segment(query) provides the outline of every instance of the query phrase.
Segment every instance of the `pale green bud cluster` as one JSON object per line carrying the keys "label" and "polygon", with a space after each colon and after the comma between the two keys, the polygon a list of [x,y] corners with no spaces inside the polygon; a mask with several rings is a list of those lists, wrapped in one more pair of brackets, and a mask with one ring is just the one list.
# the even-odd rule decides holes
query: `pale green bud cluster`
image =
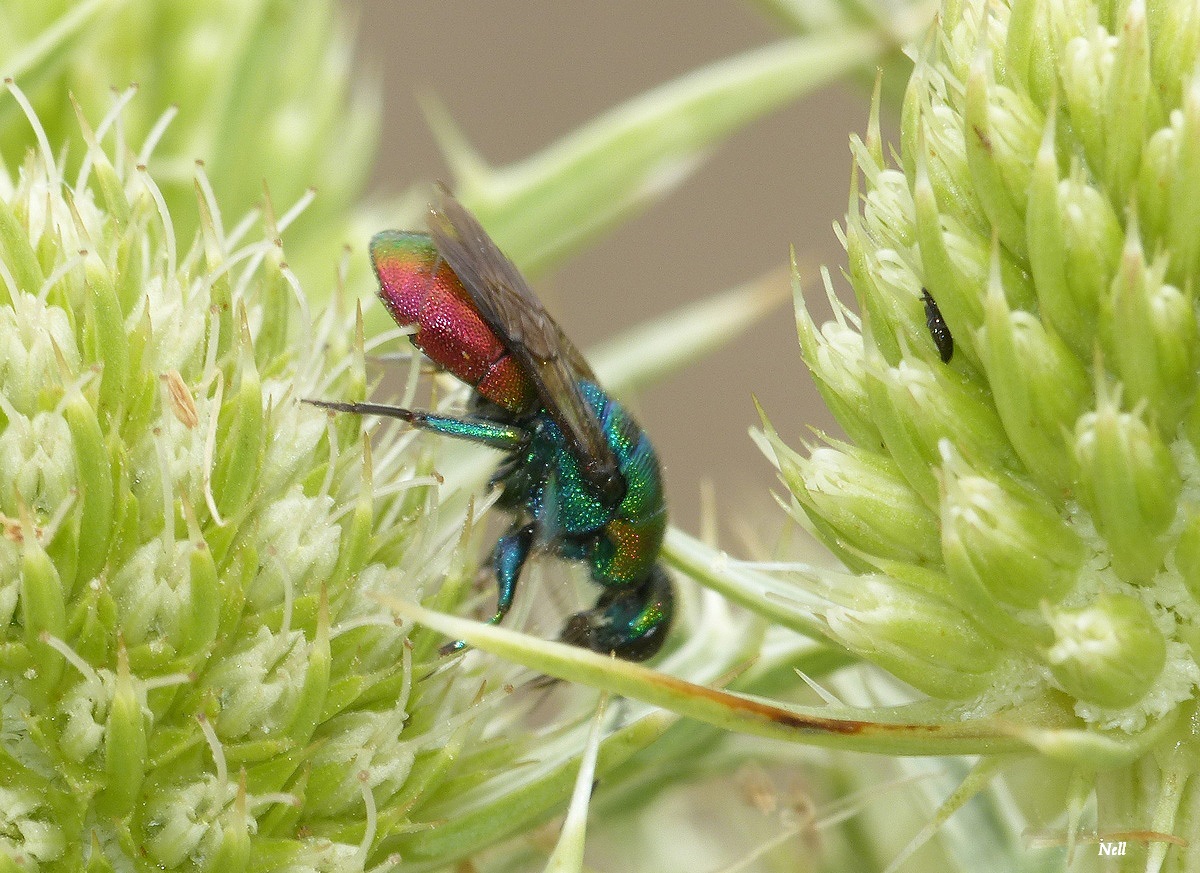
{"label": "pale green bud cluster", "polygon": [[[364,189],[377,139],[378,98],[365,83],[352,85],[352,43],[343,11],[330,0],[231,0],[140,0],[136,3],[50,1],[5,4],[3,33],[0,37],[0,75],[14,77],[26,91],[53,142],[71,145],[65,153],[68,170],[76,170],[87,151],[79,139],[76,105],[95,123],[120,102],[118,131],[133,153],[129,159],[148,164],[184,239],[190,239],[199,226],[194,205],[193,165],[202,158],[217,201],[231,216],[240,216],[260,203],[266,179],[277,203],[291,205],[314,186],[321,191],[304,221],[291,232],[290,265],[307,285],[327,285],[328,267],[348,241],[343,234],[347,214]],[[0,155],[11,167],[23,159],[27,137],[11,108],[0,119]],[[170,106],[170,123],[163,126],[163,110]]]}
{"label": "pale green bud cluster", "polygon": [[[1048,696],[1068,694],[1082,725],[1136,731],[1177,710],[1196,693],[1200,669],[1190,644],[1200,613],[1200,333],[1196,316],[1200,271],[1200,3],[958,0],[946,3],[919,50],[903,106],[897,168],[887,165],[875,122],[866,141],[855,140],[855,200],[843,230],[858,315],[835,301],[835,321],[818,328],[802,305],[797,314],[802,352],[822,394],[853,442],[833,440],[800,458],[768,432],[780,469],[806,523],[859,575],[820,591],[830,604],[823,615],[832,638],[936,698],[973,699],[981,712]],[[944,362],[922,296],[929,291],[953,340],[953,356]]]}
{"label": "pale green bud cluster", "polygon": [[[364,870],[401,859],[409,832],[429,830],[424,805],[460,763],[476,772],[462,738],[479,735],[490,708],[477,702],[481,677],[454,670],[436,672],[438,638],[402,628],[371,593],[416,598],[462,568],[454,557],[460,530],[438,531],[427,458],[384,443],[373,466],[358,418],[332,418],[301,398],[361,399],[366,393],[362,332],[348,306],[311,313],[277,241],[284,230],[270,215],[227,229],[201,169],[195,179],[200,231],[192,241],[181,240],[152,173],[109,155],[86,125],[87,167],[66,184],[44,131],[29,113],[31,152],[16,174],[0,173],[0,757],[0,870]],[[10,85],[7,108],[20,112],[25,97]]]}

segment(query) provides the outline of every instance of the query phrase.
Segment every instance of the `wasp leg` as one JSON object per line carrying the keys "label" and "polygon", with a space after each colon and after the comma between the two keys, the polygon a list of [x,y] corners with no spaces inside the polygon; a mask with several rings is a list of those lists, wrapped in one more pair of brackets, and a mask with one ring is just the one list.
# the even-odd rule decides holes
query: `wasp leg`
{"label": "wasp leg", "polygon": [[507,451],[514,451],[522,448],[528,443],[529,433],[524,428],[478,417],[461,417],[444,416],[429,412],[379,404],[362,402],[354,403],[305,399],[305,403],[334,411],[394,418],[410,423],[415,427]]}
{"label": "wasp leg", "polygon": [[610,587],[603,592],[594,608],[572,615],[560,635],[562,641],[604,654],[614,654],[623,660],[640,661],[652,657],[661,648],[670,625],[673,611],[673,595],[670,579],[662,566],[656,563],[644,581],[628,586]]}
{"label": "wasp leg", "polygon": [[498,585],[498,604],[496,613],[488,622],[494,624],[499,623],[511,607],[518,578],[532,547],[536,528],[535,523],[531,522],[523,526],[514,526],[508,534],[499,539],[493,553],[493,563]]}
{"label": "wasp leg", "polygon": [[[510,609],[514,598],[518,578],[531,550],[535,538],[536,524],[531,522],[522,526],[514,525],[507,534],[497,541],[493,554],[493,565],[498,587],[498,601],[496,613],[488,620],[488,624],[498,624]],[[465,641],[457,640],[442,647],[440,651],[443,655],[462,650],[466,645]]]}

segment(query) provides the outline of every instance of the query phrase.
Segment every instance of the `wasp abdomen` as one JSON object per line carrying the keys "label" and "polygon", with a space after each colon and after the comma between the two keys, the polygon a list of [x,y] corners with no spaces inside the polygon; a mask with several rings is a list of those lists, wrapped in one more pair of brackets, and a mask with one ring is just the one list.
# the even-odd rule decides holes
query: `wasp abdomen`
{"label": "wasp abdomen", "polygon": [[602,585],[627,585],[648,575],[657,558],[665,535],[667,517],[661,470],[652,443],[625,408],[592,382],[583,381],[580,386],[587,401],[595,410],[608,442],[619,462],[619,470],[626,484],[625,492],[613,516],[605,525],[593,557],[592,579]]}
{"label": "wasp abdomen", "polygon": [[511,411],[527,409],[535,401],[535,389],[501,341],[483,320],[457,276],[438,255],[428,234],[386,231],[376,235],[370,242],[370,252],[379,282],[379,297],[399,326],[417,326],[411,342],[427,356],[487,399]]}

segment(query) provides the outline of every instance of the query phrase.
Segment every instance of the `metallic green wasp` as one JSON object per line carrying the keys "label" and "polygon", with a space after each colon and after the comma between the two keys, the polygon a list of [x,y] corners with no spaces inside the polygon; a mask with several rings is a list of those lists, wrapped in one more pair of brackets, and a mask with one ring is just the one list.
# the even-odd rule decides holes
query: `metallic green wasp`
{"label": "metallic green wasp", "polygon": [[670,579],[658,560],[667,523],[661,473],[653,445],[631,415],[602,389],[584,358],[561,331],[516,269],[469,212],[443,188],[429,215],[429,234],[385,230],[371,239],[370,254],[380,286],[379,297],[399,325],[416,328],[411,340],[427,357],[475,389],[469,414],[457,417],[368,403],[313,402],[333,410],[395,417],[421,428],[488,446],[506,453],[492,480],[502,491],[498,504],[513,516],[511,527],[495,546],[492,563],[500,594],[491,623],[498,623],[510,609],[525,562],[536,549],[588,565],[592,580],[604,589],[595,607],[571,616],[561,634],[563,641],[630,660],[650,658],[662,645],[672,617],[673,601]]}

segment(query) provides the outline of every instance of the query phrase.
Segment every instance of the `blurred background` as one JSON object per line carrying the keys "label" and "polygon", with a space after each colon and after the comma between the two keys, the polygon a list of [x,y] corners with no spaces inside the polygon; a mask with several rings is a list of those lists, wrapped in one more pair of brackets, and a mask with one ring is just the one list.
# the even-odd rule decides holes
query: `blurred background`
{"label": "blurred background", "polygon": [[[358,21],[358,68],[383,82],[382,148],[371,184],[377,195],[400,193],[415,179],[451,181],[419,105],[422,94],[436,96],[485,159],[496,166],[515,161],[543,148],[597,114],[691,70],[778,39],[783,35],[747,3],[619,0],[602,3],[437,3],[347,0],[347,8]],[[790,245],[809,268],[805,295],[823,301],[814,266],[828,264],[838,285],[846,257],[831,227],[845,215],[851,165],[847,134],[866,130],[870,84],[830,87],[750,126],[719,149],[674,193],[535,283],[535,288],[570,337],[584,350],[647,319],[730,288],[786,264]],[[756,395],[781,433],[795,446],[810,426],[840,434],[800,360],[790,300],[785,300],[762,323],[719,352],[642,393],[632,404],[642,425],[651,433],[665,467],[673,522],[696,533],[702,480],[713,480],[721,523],[736,518],[769,546],[784,517],[770,497],[776,473],[746,434],[758,421],[751,395]],[[740,552],[744,530],[722,527],[722,545]]]}

